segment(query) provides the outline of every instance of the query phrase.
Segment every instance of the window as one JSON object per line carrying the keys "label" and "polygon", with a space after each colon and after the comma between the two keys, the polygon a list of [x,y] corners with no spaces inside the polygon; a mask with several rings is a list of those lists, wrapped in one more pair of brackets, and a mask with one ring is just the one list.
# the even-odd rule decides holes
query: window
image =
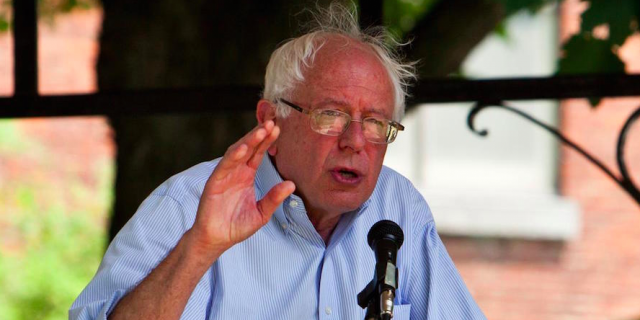
{"label": "window", "polygon": [[[555,240],[569,239],[577,236],[580,224],[579,210],[575,203],[558,195],[556,190],[558,149],[557,141],[546,132],[514,114],[500,109],[486,109],[477,116],[476,126],[489,130],[489,135],[483,138],[472,133],[466,126],[466,119],[472,103],[426,104],[406,116],[403,122],[407,128],[389,148],[385,164],[406,175],[422,193],[430,204],[440,232],[444,234],[527,238]],[[469,78],[484,78],[549,76],[555,72],[557,55],[557,15],[555,6],[549,6],[535,15],[525,12],[510,18],[506,24],[506,36],[493,35],[484,40],[471,54],[463,64],[462,71]],[[557,101],[527,101],[508,103],[553,126],[558,127]]]}

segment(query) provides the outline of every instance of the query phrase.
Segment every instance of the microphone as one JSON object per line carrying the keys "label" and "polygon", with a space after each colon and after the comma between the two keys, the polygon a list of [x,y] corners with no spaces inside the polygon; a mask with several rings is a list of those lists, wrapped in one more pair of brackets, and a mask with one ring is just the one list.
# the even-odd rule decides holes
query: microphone
{"label": "microphone", "polygon": [[398,281],[398,270],[396,265],[397,257],[397,252],[403,243],[404,237],[402,230],[395,222],[388,220],[381,220],[373,225],[370,230],[367,237],[368,243],[374,252],[376,257],[376,262],[374,278],[363,291],[358,294],[358,303],[363,308],[368,307],[365,319],[377,319],[388,320],[393,317],[393,302]]}

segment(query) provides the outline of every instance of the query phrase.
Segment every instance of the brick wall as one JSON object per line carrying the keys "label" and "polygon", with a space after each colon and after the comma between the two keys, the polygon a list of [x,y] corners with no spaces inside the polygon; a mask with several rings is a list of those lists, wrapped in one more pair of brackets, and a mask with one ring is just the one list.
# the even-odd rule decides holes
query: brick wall
{"label": "brick wall", "polygon": [[[12,120],[26,135],[44,145],[51,156],[45,165],[40,165],[26,155],[3,158],[0,173],[7,183],[19,179],[27,179],[32,175],[38,175],[49,181],[54,181],[62,185],[72,177],[80,176],[82,180],[92,186],[96,183],[95,164],[101,162],[112,161],[114,150],[111,133],[105,117],[59,117],[55,118],[39,118]],[[99,48],[98,37],[102,19],[102,10],[77,10],[70,14],[60,14],[53,20],[40,21],[38,32],[39,49],[38,53],[39,73],[39,92],[44,95],[91,93],[97,91],[95,66]],[[13,94],[13,40],[11,34],[3,32],[0,36],[0,96],[9,96]]]}

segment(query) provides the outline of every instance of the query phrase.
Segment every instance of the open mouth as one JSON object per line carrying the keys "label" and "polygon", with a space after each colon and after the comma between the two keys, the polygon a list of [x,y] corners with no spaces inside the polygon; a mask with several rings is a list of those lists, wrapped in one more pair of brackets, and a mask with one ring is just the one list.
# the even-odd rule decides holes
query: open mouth
{"label": "open mouth", "polygon": [[356,184],[360,181],[362,180],[362,176],[359,172],[345,168],[337,168],[332,171],[331,172],[335,180],[341,183],[352,184]]}
{"label": "open mouth", "polygon": [[347,179],[354,179],[358,177],[358,174],[352,171],[346,170],[347,169],[342,169],[337,172],[344,178]]}

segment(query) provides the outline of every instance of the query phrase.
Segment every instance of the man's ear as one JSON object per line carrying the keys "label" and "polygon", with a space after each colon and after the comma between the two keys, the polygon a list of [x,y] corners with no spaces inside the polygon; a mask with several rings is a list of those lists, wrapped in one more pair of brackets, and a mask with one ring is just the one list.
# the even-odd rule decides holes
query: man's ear
{"label": "man's ear", "polygon": [[269,120],[273,120],[275,124],[276,120],[275,107],[272,102],[264,99],[260,99],[257,104],[256,116],[259,124],[261,124]]}

